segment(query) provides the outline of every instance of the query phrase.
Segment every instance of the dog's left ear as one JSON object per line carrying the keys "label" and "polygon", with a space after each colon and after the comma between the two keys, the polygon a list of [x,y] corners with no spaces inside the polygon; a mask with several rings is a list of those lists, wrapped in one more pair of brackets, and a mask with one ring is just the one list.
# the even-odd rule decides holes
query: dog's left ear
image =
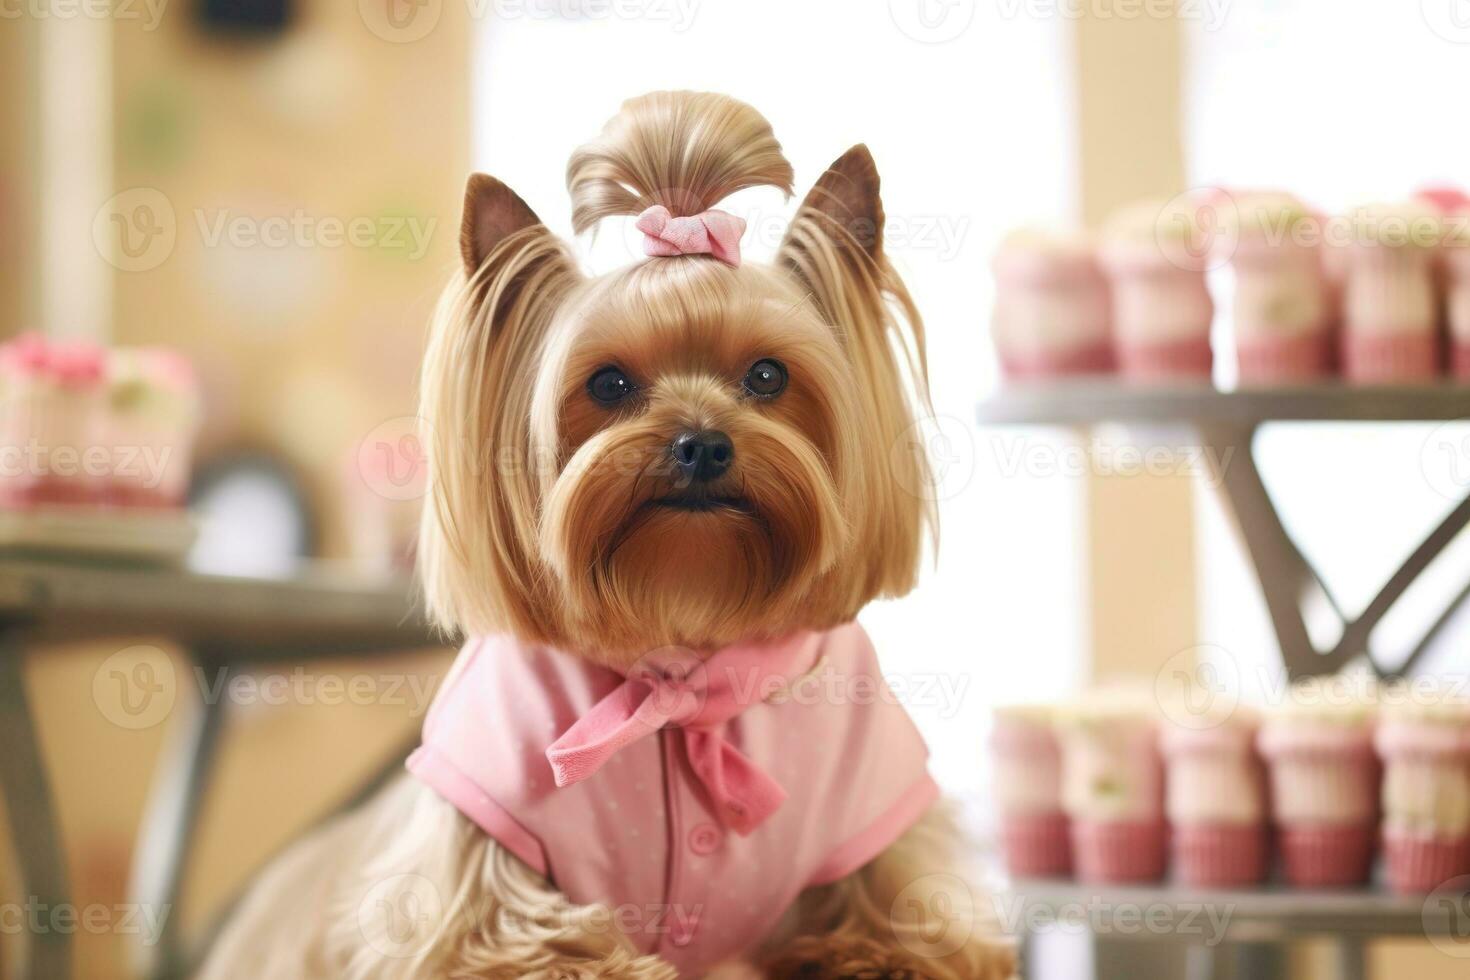
{"label": "dog's left ear", "polygon": [[778,260],[811,284],[815,270],[809,267],[815,239],[819,239],[849,262],[864,265],[881,262],[884,214],[880,196],[880,180],[875,163],[866,145],[859,144],[852,147],[830,166],[806,196],[781,247]]}
{"label": "dog's left ear", "polygon": [[856,542],[854,554],[870,556],[862,589],[865,596],[904,594],[913,584],[926,527],[933,528],[932,480],[922,446],[914,437],[915,401],[927,405],[927,372],[922,321],[910,295],[883,252],[884,215],[877,168],[866,146],[860,144],[848,150],[826,170],[803,201],[778,252],[777,263],[798,281],[847,349],[867,409],[866,434],[872,445],[884,448],[865,472],[864,514],[854,516],[853,527],[866,528],[867,539]]}

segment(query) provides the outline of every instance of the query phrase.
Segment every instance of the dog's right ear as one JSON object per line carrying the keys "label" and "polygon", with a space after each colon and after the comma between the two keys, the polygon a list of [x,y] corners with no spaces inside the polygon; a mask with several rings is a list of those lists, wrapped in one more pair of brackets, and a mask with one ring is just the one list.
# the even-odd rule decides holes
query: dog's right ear
{"label": "dog's right ear", "polygon": [[429,496],[423,513],[418,564],[432,618],[445,628],[470,633],[507,630],[529,637],[548,619],[538,591],[539,566],[536,555],[537,456],[530,442],[531,399],[542,345],[560,307],[582,278],[568,249],[509,187],[488,175],[474,174],[467,181],[460,241],[465,276],[450,285],[435,314],[421,376],[420,416],[428,423]]}
{"label": "dog's right ear", "polygon": [[529,206],[511,189],[496,178],[480,173],[474,173],[468,179],[465,192],[460,238],[461,253],[467,278],[473,278],[495,248],[517,233],[541,226],[541,222]]}

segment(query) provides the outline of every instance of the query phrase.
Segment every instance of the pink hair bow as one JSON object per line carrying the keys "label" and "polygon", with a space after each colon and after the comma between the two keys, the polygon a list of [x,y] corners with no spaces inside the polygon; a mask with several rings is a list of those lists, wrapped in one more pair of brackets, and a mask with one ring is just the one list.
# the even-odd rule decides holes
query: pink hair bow
{"label": "pink hair bow", "polygon": [[643,246],[646,255],[665,257],[681,255],[709,254],[733,267],[740,266],[740,239],[746,227],[745,219],[717,210],[709,210],[690,217],[674,217],[664,205],[654,205],[641,212],[634,226],[644,234]]}
{"label": "pink hair bow", "polygon": [[727,648],[703,663],[690,656],[643,664],[577,721],[549,747],[546,754],[558,787],[570,786],[593,775],[619,750],[668,726],[681,729],[687,758],[726,826],[746,836],[779,809],[787,795],[781,786],[727,740],[728,723],[745,710],[762,704],[766,697],[816,659],[818,640],[812,633],[799,633],[776,643]]}

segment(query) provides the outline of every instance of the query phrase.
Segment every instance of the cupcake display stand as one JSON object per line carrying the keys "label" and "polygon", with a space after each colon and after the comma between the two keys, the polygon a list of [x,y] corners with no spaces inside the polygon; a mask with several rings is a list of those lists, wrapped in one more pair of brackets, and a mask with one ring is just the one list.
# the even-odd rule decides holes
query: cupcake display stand
{"label": "cupcake display stand", "polygon": [[[1470,418],[1470,389],[1453,382],[1380,387],[1329,383],[1222,391],[1203,381],[1142,385],[1105,378],[1012,384],[977,407],[981,425],[1038,425],[1086,428],[1103,423],[1185,428],[1210,460],[1229,460],[1216,476],[1261,586],[1287,675],[1294,680],[1335,672],[1364,654],[1382,678],[1408,675],[1470,595],[1469,585],[1425,628],[1410,655],[1392,668],[1375,660],[1368,640],[1375,627],[1470,521],[1470,491],[1415,548],[1358,616],[1348,616],[1286,529],[1257,467],[1252,451],[1258,430],[1272,422],[1443,422]],[[1080,916],[1098,938],[1098,976],[1127,975],[1103,963],[1114,955],[1131,956],[1120,944],[1146,939],[1186,941],[1192,979],[1286,976],[1285,943],[1303,937],[1329,938],[1335,943],[1338,977],[1365,978],[1365,942],[1376,937],[1427,937],[1470,961],[1470,899],[1445,894],[1400,899],[1376,888],[1337,892],[1288,891],[1269,887],[1216,893],[1178,885],[1099,887],[1060,881],[1028,880],[1015,883],[1013,896],[1025,906],[1029,921],[1077,921],[1079,909],[1147,910],[1174,923],[1213,911],[1221,925],[1223,943],[1205,943],[1175,930],[1109,928],[1108,916]],[[1310,607],[1331,609],[1343,625],[1337,642],[1325,648],[1312,643],[1304,611]]]}

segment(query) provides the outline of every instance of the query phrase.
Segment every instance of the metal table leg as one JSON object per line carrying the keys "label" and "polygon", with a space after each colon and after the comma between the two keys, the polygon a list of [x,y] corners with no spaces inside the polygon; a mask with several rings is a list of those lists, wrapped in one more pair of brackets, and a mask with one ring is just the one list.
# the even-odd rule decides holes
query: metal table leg
{"label": "metal table leg", "polygon": [[[186,955],[181,929],[180,900],[201,806],[208,788],[212,767],[225,719],[227,698],[209,700],[196,684],[181,684],[173,724],[155,773],[147,805],[139,830],[130,886],[133,901],[155,910],[163,924],[155,946],[139,945],[135,950],[135,974],[154,980],[169,980],[186,975]],[[227,685],[227,676],[218,679]]]}
{"label": "metal table leg", "polygon": [[1334,950],[1337,980],[1367,980],[1366,943],[1361,937],[1344,935],[1337,937]]}
{"label": "metal table leg", "polygon": [[[1252,449],[1258,426],[1253,422],[1197,424],[1197,431],[1211,458],[1225,461],[1216,476],[1259,580],[1288,676],[1294,678],[1334,672],[1356,657],[1366,654],[1382,677],[1407,674],[1427,650],[1457,608],[1470,599],[1470,588],[1458,595],[1423,635],[1405,662],[1390,671],[1373,659],[1367,643],[1375,626],[1470,522],[1470,496],[1459,502],[1421,542],[1355,619],[1345,615],[1321,577],[1290,537],[1256,467]],[[1310,595],[1323,596],[1342,622],[1343,632],[1331,650],[1318,650],[1311,642],[1303,611],[1303,601]]]}
{"label": "metal table leg", "polygon": [[[11,629],[0,633],[0,782],[27,906],[27,957],[19,975],[34,980],[62,980],[71,974],[70,931],[45,927],[54,909],[70,907],[66,866],[53,799],[24,682],[24,648],[17,630]],[[40,916],[41,928],[35,928],[33,913]]]}

